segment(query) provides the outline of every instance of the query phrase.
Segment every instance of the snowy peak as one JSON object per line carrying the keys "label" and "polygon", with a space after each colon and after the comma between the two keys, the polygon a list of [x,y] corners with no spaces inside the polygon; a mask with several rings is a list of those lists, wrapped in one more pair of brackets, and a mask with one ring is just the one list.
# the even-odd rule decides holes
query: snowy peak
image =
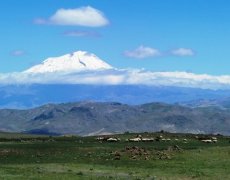
{"label": "snowy peak", "polygon": [[36,73],[65,72],[85,71],[92,70],[101,70],[110,69],[113,67],[108,64],[99,58],[95,55],[87,52],[85,51],[79,51],[68,54],[58,57],[54,57],[46,59],[43,63],[34,66],[30,68],[25,71],[27,73]]}

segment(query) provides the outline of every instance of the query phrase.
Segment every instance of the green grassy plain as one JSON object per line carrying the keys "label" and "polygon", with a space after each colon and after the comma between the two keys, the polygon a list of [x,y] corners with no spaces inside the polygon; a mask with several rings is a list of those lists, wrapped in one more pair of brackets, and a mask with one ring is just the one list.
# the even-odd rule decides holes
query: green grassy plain
{"label": "green grassy plain", "polygon": [[[4,133],[0,135],[0,179],[96,179],[192,179],[230,179],[230,145],[228,137],[218,136],[218,142],[209,144],[203,143],[195,139],[195,135],[188,134],[150,133],[143,133],[142,137],[156,137],[161,135],[172,140],[167,142],[126,142],[125,139],[136,136],[136,134],[131,134],[115,135],[122,140],[119,142],[100,142],[95,139],[97,137],[59,137],[37,136]],[[186,138],[187,144],[182,140]]]}

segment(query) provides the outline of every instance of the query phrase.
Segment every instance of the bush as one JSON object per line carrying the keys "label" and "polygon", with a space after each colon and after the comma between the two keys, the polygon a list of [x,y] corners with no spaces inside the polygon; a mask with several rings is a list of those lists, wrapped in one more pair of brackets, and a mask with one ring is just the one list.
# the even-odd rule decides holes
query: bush
{"label": "bush", "polygon": [[77,175],[82,176],[83,175],[83,171],[82,173],[81,171],[77,173]]}

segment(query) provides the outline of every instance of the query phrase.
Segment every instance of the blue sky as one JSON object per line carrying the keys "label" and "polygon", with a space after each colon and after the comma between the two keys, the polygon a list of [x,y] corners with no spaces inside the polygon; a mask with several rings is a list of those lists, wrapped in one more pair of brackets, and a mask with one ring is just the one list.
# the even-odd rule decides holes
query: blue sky
{"label": "blue sky", "polygon": [[[205,73],[215,75],[230,74],[230,11],[230,2],[226,0],[214,0],[210,1],[200,0],[135,0],[135,3],[127,0],[105,1],[107,0],[52,0],[40,1],[22,0],[18,1],[12,0],[2,0],[0,3],[0,20],[1,24],[0,33],[0,73],[26,70],[29,67],[38,63],[50,56],[58,56],[78,50],[85,50],[94,53],[101,58],[113,66],[119,68],[143,68],[153,71],[187,71],[199,74]],[[74,9],[89,6],[101,12],[109,23],[95,27],[78,25],[61,25],[49,23],[35,23],[36,19],[40,18],[47,21],[52,16],[60,9]],[[160,53],[151,52],[149,56],[136,58],[137,53],[139,53],[140,48],[145,49],[155,50]],[[182,56],[176,52],[180,49],[189,50],[190,54],[186,51],[187,55]],[[70,32],[84,33],[77,36],[66,36]]]}

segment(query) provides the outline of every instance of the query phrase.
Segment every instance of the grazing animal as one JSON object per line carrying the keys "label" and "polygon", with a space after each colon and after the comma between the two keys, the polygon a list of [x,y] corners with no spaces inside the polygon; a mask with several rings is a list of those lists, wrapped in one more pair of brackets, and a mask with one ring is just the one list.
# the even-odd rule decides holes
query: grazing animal
{"label": "grazing animal", "polygon": [[138,137],[136,138],[129,139],[130,142],[140,142],[141,140],[142,139]]}
{"label": "grazing animal", "polygon": [[188,143],[188,140],[187,139],[183,139],[183,143]]}
{"label": "grazing animal", "polygon": [[204,139],[202,140],[200,141],[202,142],[207,143],[211,143],[214,142],[210,139]]}
{"label": "grazing animal", "polygon": [[204,138],[206,137],[203,137],[199,138],[200,141],[206,143],[217,143],[217,138],[215,137],[208,137]]}
{"label": "grazing animal", "polygon": [[105,139],[105,137],[98,137],[95,139],[101,141]]}
{"label": "grazing animal", "polygon": [[110,137],[112,138],[108,138],[107,141],[108,142],[117,142],[121,139],[117,138],[116,138]]}
{"label": "grazing animal", "polygon": [[154,138],[142,138],[141,140],[144,142],[150,142],[154,141]]}
{"label": "grazing animal", "polygon": [[138,138],[142,138],[142,135],[138,134],[140,135],[135,136]]}

